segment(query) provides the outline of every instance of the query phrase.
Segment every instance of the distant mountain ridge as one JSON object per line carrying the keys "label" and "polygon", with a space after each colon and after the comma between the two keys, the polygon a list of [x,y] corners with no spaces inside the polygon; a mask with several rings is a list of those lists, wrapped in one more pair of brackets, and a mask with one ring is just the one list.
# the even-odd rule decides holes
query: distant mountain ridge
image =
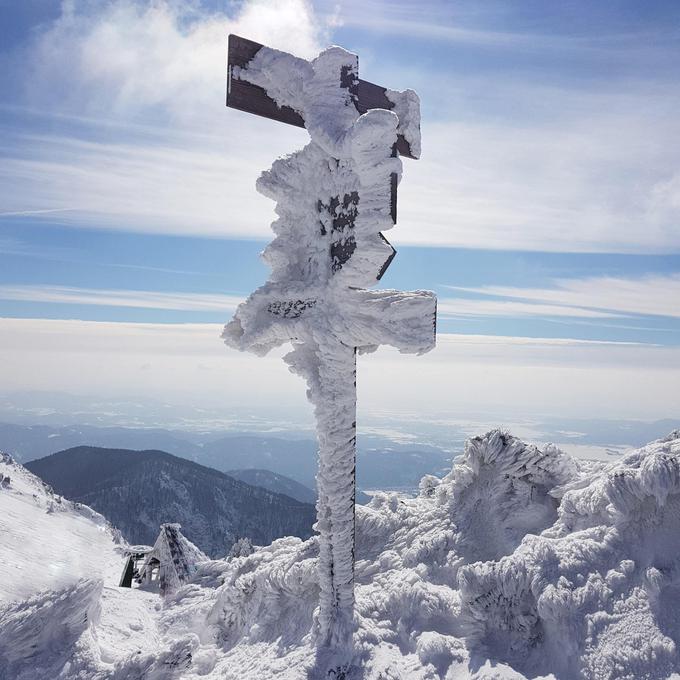
{"label": "distant mountain ridge", "polygon": [[[310,489],[314,489],[318,464],[317,444],[314,439],[293,438],[257,433],[195,433],[154,428],[98,427],[87,425],[71,425],[60,427],[41,425],[32,426],[0,423],[0,449],[5,450],[22,463],[73,447],[82,446],[132,450],[161,450],[229,474],[231,470],[258,469],[287,477]],[[425,474],[443,475],[451,468],[451,453],[426,444],[402,444],[372,434],[360,437],[357,455],[357,482],[359,489],[374,489],[415,488]]]}
{"label": "distant mountain ridge", "polygon": [[314,490],[289,477],[264,469],[251,469],[241,469],[227,470],[225,474],[251,485],[261,487],[276,493],[281,493],[302,502],[314,504],[316,501],[316,494]]}
{"label": "distant mountain ridge", "polygon": [[161,450],[190,460],[195,459],[201,447],[184,437],[184,433],[177,433],[159,428],[99,427],[88,425],[66,425],[62,426],[42,425],[26,425],[0,422],[0,449],[9,452],[16,461],[23,463],[50,455],[56,452],[79,446],[143,450]]}
{"label": "distant mountain ridge", "polygon": [[[315,481],[318,465],[317,444],[314,440],[290,439],[259,435],[240,434],[230,435],[204,443],[201,447],[200,462],[229,474],[229,470],[264,469],[291,478],[310,488],[315,488]],[[425,474],[443,475],[451,469],[451,454],[427,445],[399,445],[385,442],[385,446],[377,450],[363,450],[360,446],[357,452],[357,485],[361,489],[415,488]]]}
{"label": "distant mountain ridge", "polygon": [[290,535],[306,538],[311,535],[315,514],[313,505],[243,482],[218,471],[162,451],[155,450],[139,451],[79,446],[24,464],[28,469],[53,487],[56,492],[71,500],[86,504],[101,513],[132,543],[153,544],[161,523],[179,522],[186,537],[211,557],[224,556],[237,538],[247,537],[255,544],[267,544],[278,537]]}
{"label": "distant mountain ridge", "polygon": [[[287,476],[275,473],[265,469],[250,469],[227,470],[226,474],[249,484],[262,487],[277,493],[282,493],[303,502],[311,503],[315,503],[317,498],[316,493],[313,489],[306,486]],[[370,501],[370,497],[357,489],[356,498],[356,502],[360,504],[364,504]]]}

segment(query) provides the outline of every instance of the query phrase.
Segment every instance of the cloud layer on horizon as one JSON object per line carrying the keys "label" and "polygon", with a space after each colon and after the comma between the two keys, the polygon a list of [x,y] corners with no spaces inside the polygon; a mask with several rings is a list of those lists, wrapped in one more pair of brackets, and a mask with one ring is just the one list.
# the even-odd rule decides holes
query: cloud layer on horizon
{"label": "cloud layer on horizon", "polygon": [[[402,355],[387,348],[359,359],[358,382],[360,408],[429,413],[469,414],[476,411],[493,412],[501,421],[515,415],[582,417],[655,419],[676,416],[680,405],[680,348],[565,339],[500,337],[440,334],[436,350],[422,357]],[[0,350],[5,368],[3,376],[3,390],[52,390],[95,395],[160,398],[177,403],[212,406],[219,405],[227,411],[233,407],[273,412],[280,408],[308,410],[301,381],[290,373],[280,357],[285,349],[261,358],[231,350],[221,345],[219,324],[160,324],[0,318]]]}

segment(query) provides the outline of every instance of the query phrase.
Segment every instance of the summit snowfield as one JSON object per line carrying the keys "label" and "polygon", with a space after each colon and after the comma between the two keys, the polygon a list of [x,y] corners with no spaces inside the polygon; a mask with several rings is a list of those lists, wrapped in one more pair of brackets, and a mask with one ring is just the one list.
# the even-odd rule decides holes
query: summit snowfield
{"label": "summit snowfield", "polygon": [[86,506],[71,502],[54,493],[51,488],[7,455],[0,453],[0,598],[0,603],[22,599],[42,590],[56,590],[83,577],[89,577],[117,583],[123,566],[123,542],[119,534],[103,517]]}
{"label": "summit snowfield", "polygon": [[[417,498],[403,498],[391,493],[378,494],[368,506],[357,506],[356,622],[354,666],[346,680],[544,678],[601,680],[677,678],[680,660],[680,430],[607,464],[574,460],[553,445],[538,449],[497,430],[468,441],[463,455],[445,478],[424,477]],[[316,657],[314,638],[318,598],[317,539],[283,538],[246,556],[202,562],[192,580],[168,598],[123,588],[117,591],[115,609],[102,607],[102,583],[86,578],[40,599],[11,604],[0,612],[0,678],[44,680],[53,678],[111,680],[135,678],[176,679],[323,678],[324,662]],[[66,621],[59,645],[38,635],[38,650],[17,644],[43,630],[47,603],[54,621]],[[39,524],[34,531],[25,526],[25,545],[54,540],[55,535],[37,535],[46,528]],[[112,542],[97,555],[119,566],[120,559]],[[23,545],[13,545],[14,560],[23,560]],[[1,489],[0,511],[8,507],[7,489]],[[111,640],[127,641],[114,654]],[[135,628],[137,636],[120,634]]]}

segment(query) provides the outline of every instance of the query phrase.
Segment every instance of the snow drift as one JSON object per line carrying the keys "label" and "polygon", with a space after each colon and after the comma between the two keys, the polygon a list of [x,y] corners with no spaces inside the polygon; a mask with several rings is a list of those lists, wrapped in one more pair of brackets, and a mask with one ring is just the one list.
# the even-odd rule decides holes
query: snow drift
{"label": "snow drift", "polygon": [[94,634],[94,625],[99,618],[102,582],[83,579],[56,592],[41,593],[33,596],[22,602],[12,604],[0,611],[0,679],[31,680],[36,678],[83,677],[96,673],[100,654]]}
{"label": "snow drift", "polygon": [[6,454],[0,452],[0,680],[38,680],[107,678],[116,661],[157,645],[155,616],[158,597],[148,593],[117,588],[124,564],[125,540],[103,517],[88,507],[65,499]]}
{"label": "snow drift", "polygon": [[123,540],[119,531],[113,528],[104,517],[85,505],[68,500],[55,493],[53,489],[5,453],[0,452],[0,603],[22,599],[44,589],[55,590],[74,583],[81,577],[98,578],[119,578],[123,563]]}
{"label": "snow drift", "polygon": [[[348,678],[398,679],[555,677],[562,679],[667,678],[680,667],[677,647],[680,637],[680,430],[609,464],[576,462],[552,445],[539,450],[497,430],[468,441],[465,452],[445,478],[424,477],[418,498],[404,499],[394,494],[378,494],[367,507],[357,507],[356,623],[354,668]],[[108,626],[104,613],[78,637],[78,654],[87,656],[89,678],[316,678],[327,665],[315,656],[312,631],[318,598],[316,539],[285,538],[238,557],[201,563],[191,581],[166,598],[153,621],[159,633],[154,647],[107,662],[97,659],[95,642]],[[83,611],[91,611],[91,601],[83,597]]]}

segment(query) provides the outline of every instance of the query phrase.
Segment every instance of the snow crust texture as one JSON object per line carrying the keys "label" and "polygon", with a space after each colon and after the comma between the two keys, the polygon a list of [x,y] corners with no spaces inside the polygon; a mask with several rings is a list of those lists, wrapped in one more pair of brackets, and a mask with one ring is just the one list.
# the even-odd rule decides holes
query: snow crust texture
{"label": "snow crust texture", "polygon": [[[680,430],[608,464],[576,462],[553,445],[538,449],[497,430],[468,441],[464,454],[445,478],[424,477],[418,497],[410,499],[387,493],[377,494],[368,506],[357,506],[356,621],[354,656],[346,680],[540,678],[603,680],[634,679],[659,680],[678,676],[680,664]],[[0,609],[0,678],[176,679],[223,678],[325,678],[329,660],[317,655],[314,630],[319,591],[319,539],[282,538],[268,546],[240,551],[228,560],[202,561],[188,582],[166,596],[151,615],[134,596],[150,595],[131,590],[127,606],[100,599],[101,586],[87,579],[53,593],[36,596]],[[113,656],[111,646],[126,618],[135,618],[141,634]]]}
{"label": "snow crust texture", "polygon": [[102,582],[83,579],[52,594],[41,593],[0,610],[0,640],[3,644],[0,654],[0,677],[19,680],[31,680],[35,678],[86,677],[86,673],[96,674],[100,654],[93,632],[93,625],[99,617]]}
{"label": "snow crust texture", "polygon": [[459,576],[462,610],[469,639],[531,674],[553,671],[560,677],[625,678],[665,677],[680,668],[677,645],[680,641],[680,526],[680,431],[636,451],[604,470],[580,476],[552,492],[560,501],[557,520],[539,535],[527,535],[515,551],[501,559],[463,567]]}

